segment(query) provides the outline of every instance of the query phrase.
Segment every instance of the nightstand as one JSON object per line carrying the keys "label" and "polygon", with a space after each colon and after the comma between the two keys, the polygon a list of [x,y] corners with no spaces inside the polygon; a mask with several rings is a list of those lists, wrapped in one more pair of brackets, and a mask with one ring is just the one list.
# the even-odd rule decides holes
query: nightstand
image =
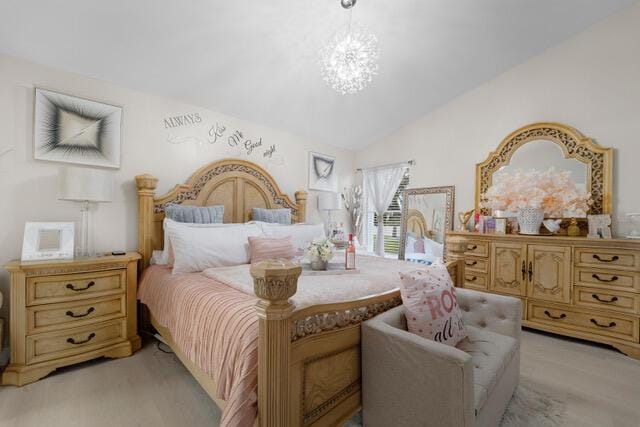
{"label": "nightstand", "polygon": [[22,262],[16,261],[5,266],[11,278],[9,333],[10,337],[10,363],[2,375],[2,384],[20,386],[39,380],[58,368],[99,357],[117,358],[129,356],[140,348],[140,339],[137,333],[136,302],[138,253],[128,253],[121,256],[109,255],[66,260]]}

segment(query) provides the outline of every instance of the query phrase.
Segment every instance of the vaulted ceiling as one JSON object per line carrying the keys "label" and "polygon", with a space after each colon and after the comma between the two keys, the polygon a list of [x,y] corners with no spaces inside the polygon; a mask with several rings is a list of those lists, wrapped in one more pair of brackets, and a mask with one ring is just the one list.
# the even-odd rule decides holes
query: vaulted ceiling
{"label": "vaulted ceiling", "polygon": [[190,103],[299,134],[312,140],[348,148],[361,148],[472,88],[577,33],[636,0],[359,0],[353,11],[353,22],[372,31],[378,37],[381,54],[379,72],[367,89],[354,95],[340,95],[324,84],[319,74],[318,51],[335,31],[345,28],[349,16],[337,0],[192,0],[186,1],[164,0],[0,0],[0,52]]}

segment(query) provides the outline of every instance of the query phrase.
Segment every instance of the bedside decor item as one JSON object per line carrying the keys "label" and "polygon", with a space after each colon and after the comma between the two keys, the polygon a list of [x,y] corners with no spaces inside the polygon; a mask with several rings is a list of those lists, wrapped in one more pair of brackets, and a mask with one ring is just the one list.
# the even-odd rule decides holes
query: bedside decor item
{"label": "bedside decor item", "polygon": [[75,226],[73,222],[27,222],[25,225],[21,259],[23,261],[48,260],[59,259],[72,259],[74,256],[74,228]]}
{"label": "bedside decor item", "polygon": [[140,348],[140,339],[137,333],[137,265],[140,255],[136,253],[128,253],[123,256],[104,256],[71,260],[45,261],[24,263],[19,261],[12,262],[5,266],[11,277],[11,307],[10,342],[11,352],[9,365],[2,374],[2,384],[22,386],[41,379],[58,368],[101,357],[116,358],[129,356]]}
{"label": "bedside decor item", "polygon": [[337,175],[335,169],[336,160],[335,157],[313,152],[309,152],[309,189],[323,191],[337,192]]}
{"label": "bedside decor item", "polygon": [[627,213],[626,215],[630,220],[634,227],[629,233],[626,237],[626,238],[631,239],[640,239],[640,213]]}
{"label": "bedside decor item", "polygon": [[353,234],[349,233],[348,241],[347,245],[345,249],[345,270],[356,270],[356,249],[353,240]]}
{"label": "bedside decor item", "polygon": [[611,216],[607,214],[601,215],[588,215],[588,224],[589,232],[588,237],[595,239],[612,239],[611,226]]}
{"label": "bedside decor item", "polygon": [[305,251],[305,254],[309,260],[312,270],[326,270],[328,263],[334,256],[335,247],[329,239],[316,239],[309,243]]}
{"label": "bedside decor item", "polygon": [[318,211],[325,211],[327,216],[325,228],[326,228],[328,237],[333,238],[336,230],[338,226],[333,222],[332,215],[332,211],[334,211],[342,209],[342,197],[339,193],[333,192],[323,192],[318,195]]}
{"label": "bedside decor item", "polygon": [[361,185],[356,185],[345,189],[342,195],[344,205],[349,214],[351,230],[354,235],[354,244],[358,247],[362,229],[362,203],[363,189]]}
{"label": "bedside decor item", "polygon": [[458,216],[460,223],[460,231],[470,231],[468,227],[468,224],[470,220],[473,216],[475,209],[473,209],[466,212],[459,212]]}
{"label": "bedside decor item", "polygon": [[507,232],[507,218],[495,218],[495,233],[498,234],[506,234]]}
{"label": "bedside decor item", "polygon": [[93,255],[93,249],[90,248],[89,234],[90,218],[90,203],[112,202],[113,194],[113,176],[111,172],[103,170],[71,167],[62,167],[59,172],[59,190],[58,199],[72,201],[81,202],[82,221],[81,222],[80,256],[88,256]]}
{"label": "bedside decor item", "polygon": [[42,89],[36,87],[35,91],[34,138],[34,159],[113,168],[120,168],[120,160],[122,108],[120,107]]}

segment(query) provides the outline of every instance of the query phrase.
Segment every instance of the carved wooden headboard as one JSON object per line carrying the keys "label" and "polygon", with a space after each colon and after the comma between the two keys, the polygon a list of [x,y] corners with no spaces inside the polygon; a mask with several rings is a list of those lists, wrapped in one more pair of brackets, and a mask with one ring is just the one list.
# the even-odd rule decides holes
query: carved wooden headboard
{"label": "carved wooden headboard", "polygon": [[164,206],[171,204],[184,204],[200,206],[224,205],[224,223],[241,223],[251,220],[251,208],[291,208],[293,222],[305,222],[307,193],[303,191],[295,192],[295,203],[286,195],[282,193],[275,181],[265,170],[256,164],[247,161],[235,159],[225,159],[205,165],[194,173],[185,184],[177,185],[165,195],[156,197],[155,192],[158,179],[148,174],[139,175],[135,177],[138,192],[139,210],[138,232],[139,236],[139,251],[142,256],[143,267],[148,266],[152,251],[163,247],[163,232]]}
{"label": "carved wooden headboard", "polygon": [[407,231],[413,233],[418,238],[426,237],[431,238],[433,237],[433,232],[429,228],[426,220],[423,214],[419,210],[413,209],[409,209],[408,211],[406,223]]}

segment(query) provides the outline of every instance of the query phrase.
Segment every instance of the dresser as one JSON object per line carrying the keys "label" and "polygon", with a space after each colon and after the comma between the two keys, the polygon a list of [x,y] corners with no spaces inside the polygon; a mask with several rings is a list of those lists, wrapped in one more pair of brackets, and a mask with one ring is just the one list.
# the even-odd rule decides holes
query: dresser
{"label": "dresser", "polygon": [[103,256],[70,260],[23,262],[16,261],[5,266],[11,277],[10,308],[10,363],[2,375],[2,383],[21,386],[38,380],[60,367],[99,357],[117,358],[129,356],[140,348],[140,339],[137,333],[136,307],[137,265],[140,255],[136,253],[128,253],[121,256]]}
{"label": "dresser", "polygon": [[464,260],[464,269],[459,278],[458,286],[481,291],[518,297],[523,301],[523,324],[528,327],[612,345],[624,353],[635,358],[640,358],[640,242],[620,239],[598,240],[580,237],[504,235],[500,234],[482,234],[470,232],[448,232],[447,237],[447,260]]}

